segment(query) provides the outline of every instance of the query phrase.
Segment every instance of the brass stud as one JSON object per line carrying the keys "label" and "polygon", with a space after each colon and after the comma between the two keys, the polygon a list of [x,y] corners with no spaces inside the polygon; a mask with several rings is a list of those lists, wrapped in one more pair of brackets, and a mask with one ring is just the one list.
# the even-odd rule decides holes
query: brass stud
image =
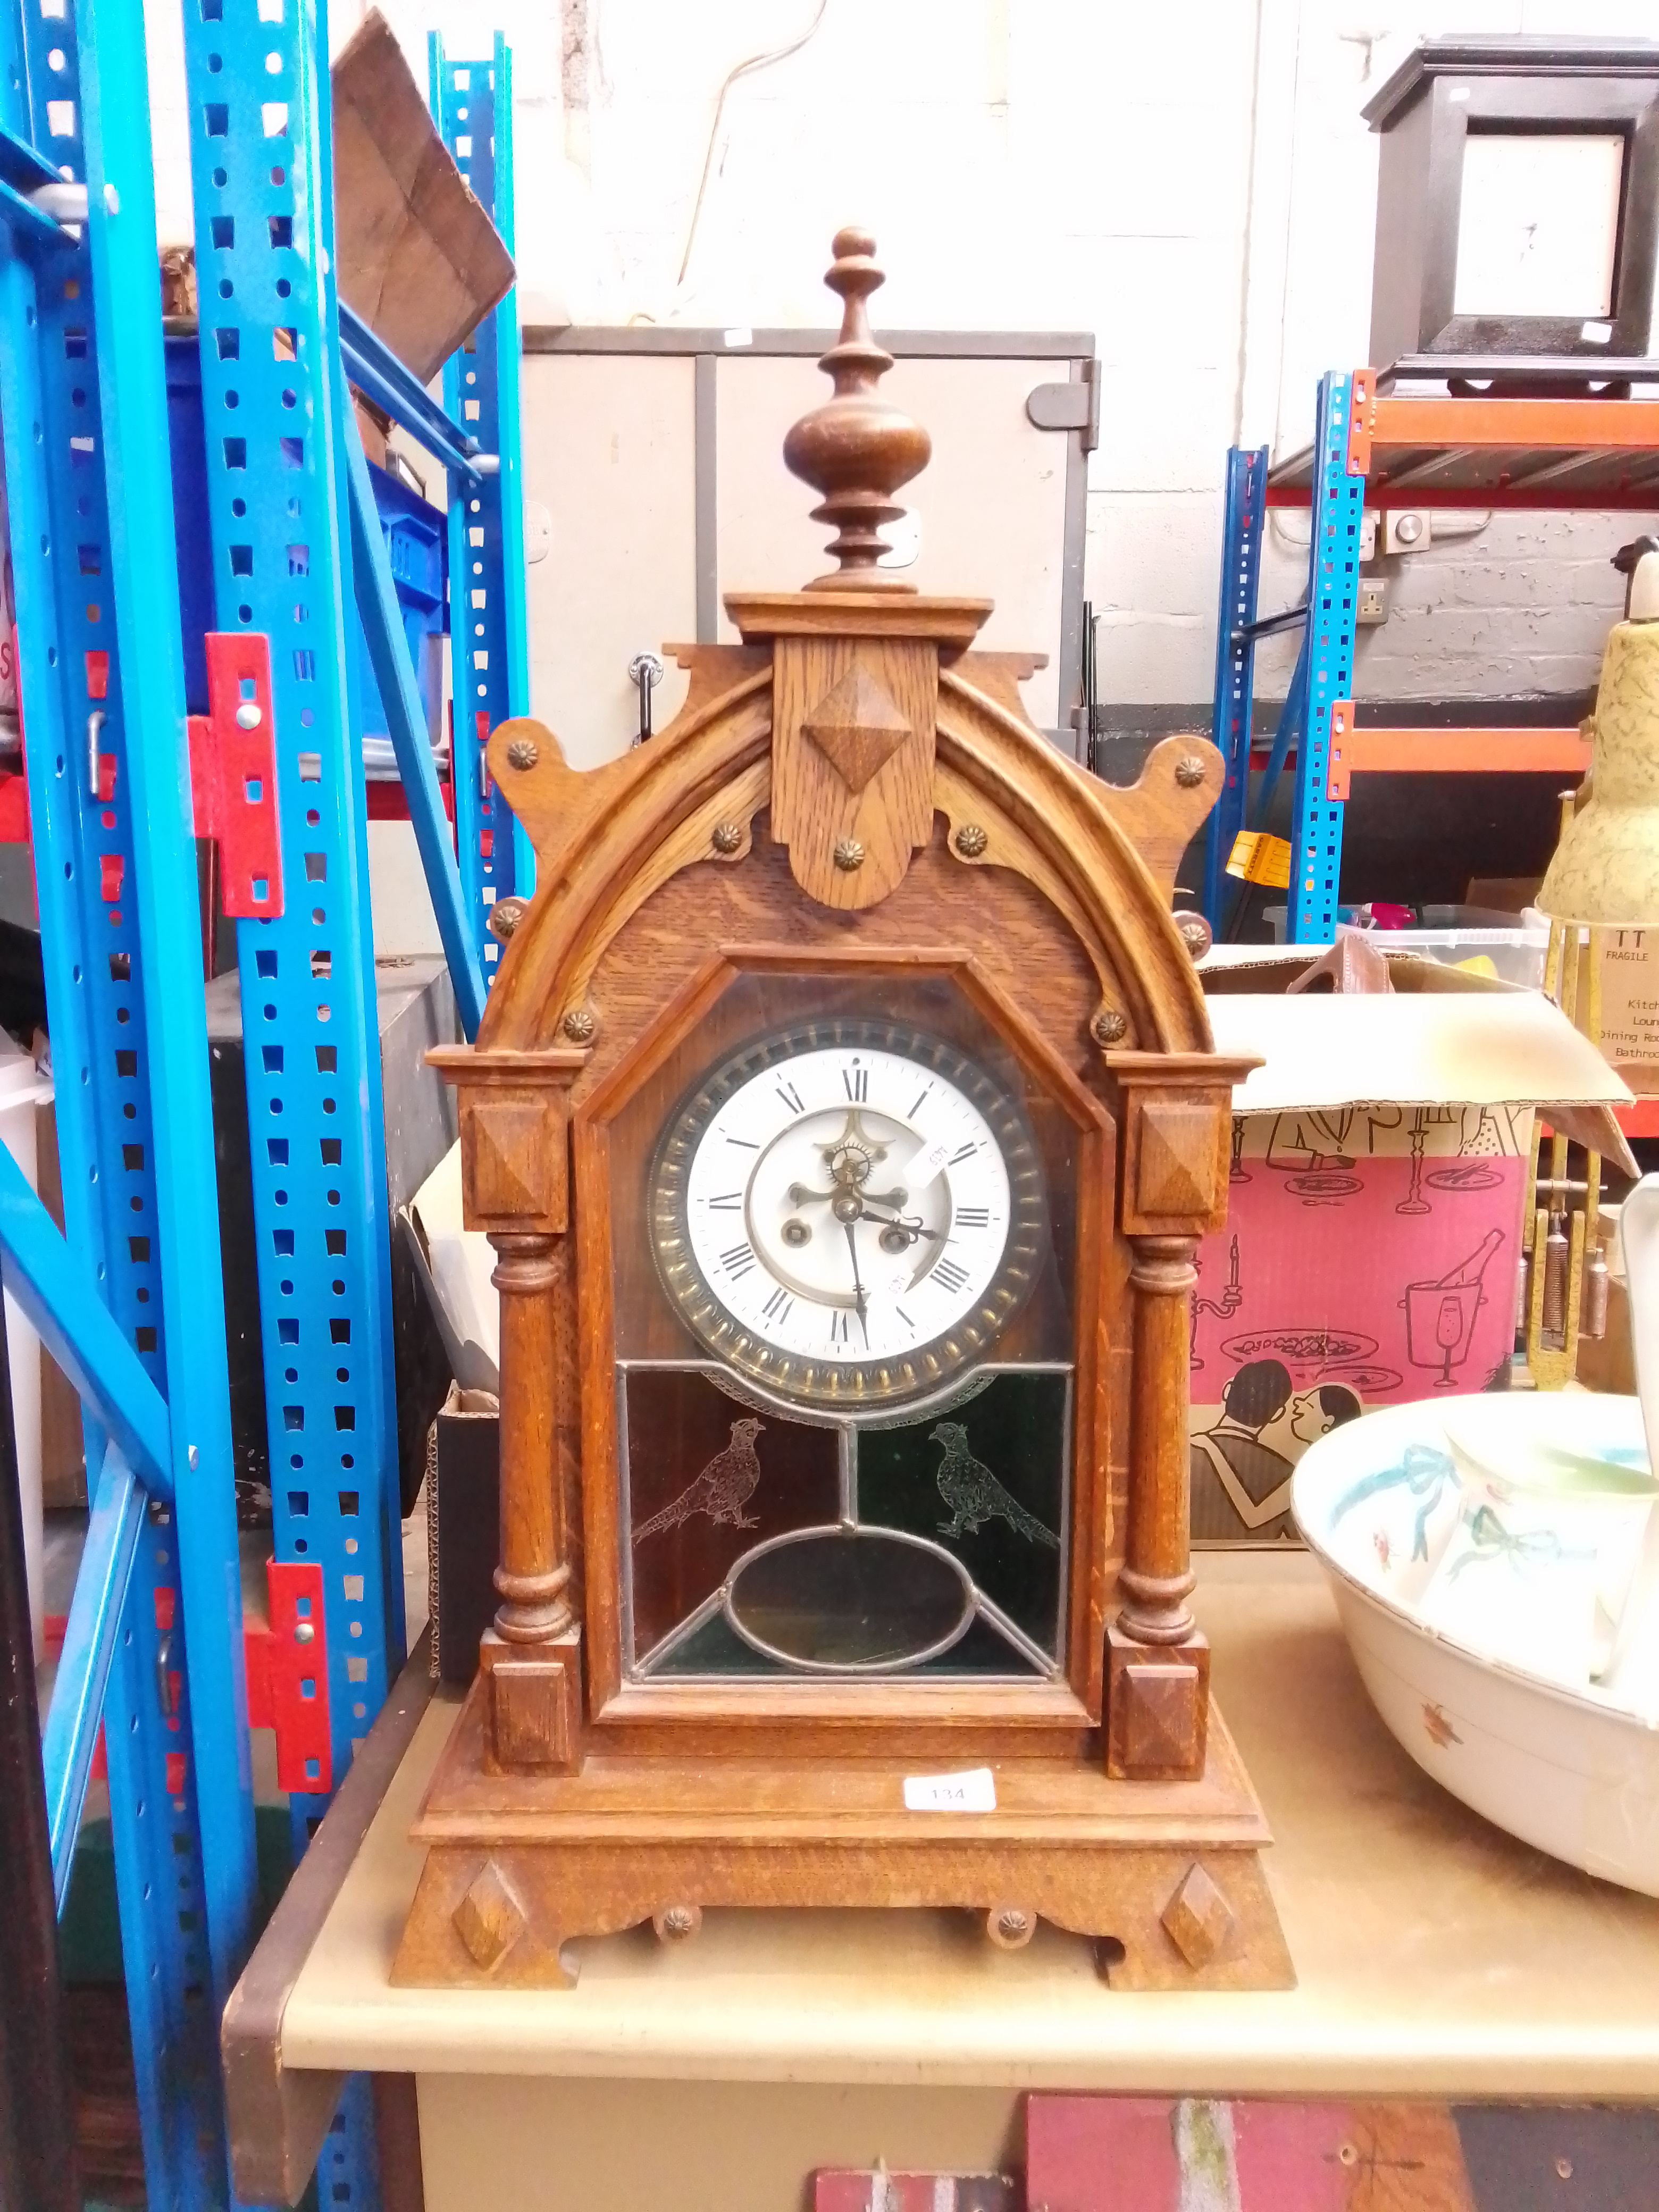
{"label": "brass stud", "polygon": [[686,1905],[670,1905],[653,1916],[653,1928],[659,1940],[665,1944],[673,1944],[685,1942],[696,1935],[701,1928],[702,1916],[700,1907]]}
{"label": "brass stud", "polygon": [[526,771],[536,767],[539,757],[538,748],[533,740],[526,737],[518,737],[508,742],[506,757],[508,765],[515,770]]}
{"label": "brass stud", "polygon": [[1192,911],[1182,911],[1173,916],[1176,927],[1188,955],[1195,962],[1201,960],[1210,949],[1213,940],[1213,933],[1210,924],[1203,915]]}
{"label": "brass stud", "polygon": [[1206,764],[1200,756],[1184,756],[1176,762],[1174,773],[1177,784],[1183,788],[1195,788],[1204,781]]}
{"label": "brass stud", "polygon": [[731,855],[738,851],[743,842],[743,829],[739,823],[723,821],[714,825],[710,839],[715,851],[723,855]]}
{"label": "brass stud", "polygon": [[833,859],[836,867],[845,872],[853,872],[861,867],[866,857],[864,846],[858,839],[848,837],[838,841],[834,848]]}
{"label": "brass stud", "polygon": [[986,1933],[993,1944],[1004,1950],[1017,1950],[1030,1942],[1036,1930],[1037,1916],[1027,1907],[1005,1904],[994,1905],[986,1917]]}
{"label": "brass stud", "polygon": [[977,823],[964,823],[957,830],[953,842],[959,854],[966,860],[975,860],[983,855],[988,846],[988,834],[983,826]]}
{"label": "brass stud", "polygon": [[561,1025],[564,1036],[573,1043],[586,1044],[592,1040],[596,1029],[596,1019],[592,1011],[585,1007],[572,1008],[564,1016]]}
{"label": "brass stud", "polygon": [[1106,1007],[1097,1013],[1091,1024],[1091,1033],[1100,1044],[1108,1045],[1117,1043],[1127,1035],[1128,1024],[1125,1015],[1116,1008]]}
{"label": "brass stud", "polygon": [[490,910],[487,926],[493,935],[504,945],[511,939],[528,909],[528,902],[521,897],[511,896],[496,902]]}

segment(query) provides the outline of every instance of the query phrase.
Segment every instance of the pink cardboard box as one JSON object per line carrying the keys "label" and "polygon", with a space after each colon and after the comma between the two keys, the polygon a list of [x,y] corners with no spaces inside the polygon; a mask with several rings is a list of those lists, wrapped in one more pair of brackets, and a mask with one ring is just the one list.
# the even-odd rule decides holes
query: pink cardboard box
{"label": "pink cardboard box", "polygon": [[1592,1044],[1542,995],[1413,962],[1393,963],[1393,994],[1275,994],[1273,980],[1297,969],[1225,972],[1209,1004],[1218,1051],[1257,1054],[1265,1063],[1236,1089],[1228,1223],[1200,1245],[1192,1316],[1189,1428],[1194,1543],[1265,1543],[1294,1537],[1289,1511],[1291,1473],[1308,1445],[1333,1427],[1382,1406],[1506,1386],[1515,1341],[1521,1229],[1535,1114],[1586,1135],[1617,1159],[1624,1150],[1610,1108],[1629,1095]]}

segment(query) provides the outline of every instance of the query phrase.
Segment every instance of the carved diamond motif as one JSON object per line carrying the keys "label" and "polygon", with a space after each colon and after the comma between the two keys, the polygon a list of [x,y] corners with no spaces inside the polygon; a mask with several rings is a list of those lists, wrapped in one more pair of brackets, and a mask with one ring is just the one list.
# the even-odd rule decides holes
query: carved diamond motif
{"label": "carved diamond motif", "polygon": [[1145,1214],[1184,1216],[1209,1213],[1215,1200],[1217,1163],[1215,1116],[1210,1107],[1169,1101],[1151,1101],[1141,1110],[1135,1201]]}
{"label": "carved diamond motif", "polygon": [[486,1863],[453,1914],[453,1923],[477,1966],[486,1972],[492,1971],[509,1950],[526,1924],[526,1916],[506,1879],[492,1859]]}
{"label": "carved diamond motif", "polygon": [[849,791],[860,793],[912,734],[912,726],[880,684],[861,663],[854,663],[803,720],[802,730],[829,761]]}
{"label": "carved diamond motif", "polygon": [[1233,1911],[1217,1885],[1200,1864],[1194,1861],[1161,1915],[1164,1926],[1189,1966],[1196,1970],[1207,1964],[1223,1947],[1234,1923]]}

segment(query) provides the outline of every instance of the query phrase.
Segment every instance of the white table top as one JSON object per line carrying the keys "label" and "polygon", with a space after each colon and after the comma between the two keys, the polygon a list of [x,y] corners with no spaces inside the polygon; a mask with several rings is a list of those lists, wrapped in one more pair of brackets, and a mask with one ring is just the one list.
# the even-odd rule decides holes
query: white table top
{"label": "white table top", "polygon": [[1133,2091],[1659,2098],[1659,1905],[1562,1867],[1493,1829],[1437,1789],[1398,1748],[1367,1703],[1317,1566],[1303,1554],[1203,1559],[1196,1609],[1213,1644],[1213,1685],[1275,1831],[1267,1870],[1301,1984],[1291,1993],[1116,1994],[1097,1978],[1088,1944],[1044,1926],[1024,1952],[997,1952],[968,1917],[932,1912],[709,1912],[696,1942],[668,1950],[645,1930],[584,1942],[580,1985],[569,1993],[393,1990],[387,1974],[421,1863],[405,1833],[459,1703],[444,1698],[429,1708],[289,1998],[280,2036],[283,2066],[439,2073],[1102,2087]]}

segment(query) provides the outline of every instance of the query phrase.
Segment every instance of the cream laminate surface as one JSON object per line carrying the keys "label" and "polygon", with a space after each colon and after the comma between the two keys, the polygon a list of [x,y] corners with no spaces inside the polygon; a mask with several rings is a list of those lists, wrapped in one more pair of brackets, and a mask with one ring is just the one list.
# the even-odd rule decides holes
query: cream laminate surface
{"label": "cream laminate surface", "polygon": [[423,2115],[441,2100],[438,2076],[544,2075],[945,2088],[1083,2086],[1144,2091],[1649,2098],[1659,2097],[1659,1905],[1591,1880],[1512,1841],[1441,1792],[1396,1747],[1368,1704],[1315,1563],[1298,1555],[1250,1564],[1213,1555],[1201,1562],[1198,1612],[1213,1644],[1213,1683],[1275,1832],[1267,1869],[1301,1983],[1293,1993],[1216,1996],[1113,1993],[1097,1978],[1086,1943],[1044,1927],[1024,1952],[996,1952],[966,1917],[937,1913],[709,1913],[695,1943],[665,1951],[647,1929],[584,1944],[580,1984],[572,1992],[426,1992],[390,1988],[386,1976],[421,1863],[405,1832],[457,1705],[430,1709],[290,1998],[281,2038],[285,2066],[413,2071],[421,2075]]}

